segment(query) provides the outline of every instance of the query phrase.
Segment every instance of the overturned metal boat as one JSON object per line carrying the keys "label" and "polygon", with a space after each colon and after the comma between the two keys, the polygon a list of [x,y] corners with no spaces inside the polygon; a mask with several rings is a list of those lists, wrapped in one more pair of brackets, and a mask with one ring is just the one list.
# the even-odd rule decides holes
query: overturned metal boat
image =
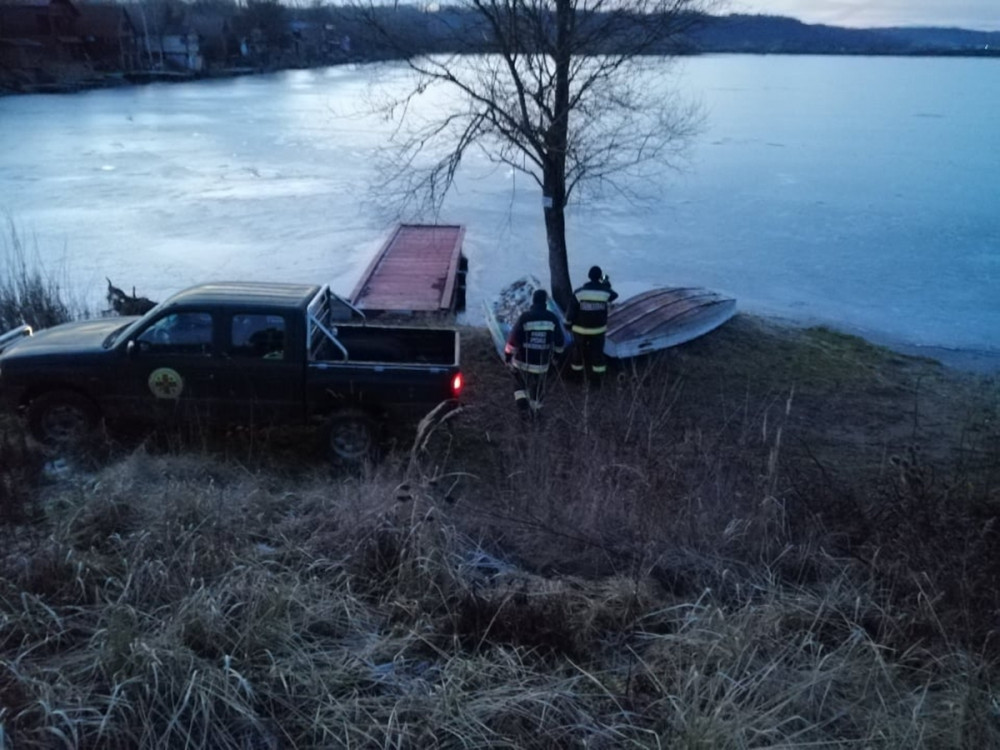
{"label": "overturned metal boat", "polygon": [[[650,353],[681,344],[704,335],[717,328],[736,314],[736,300],[707,289],[694,287],[661,287],[644,292],[614,304],[609,315],[605,347],[606,356],[623,359]],[[517,280],[503,289],[492,302],[484,302],[485,319],[496,349],[501,356],[508,333],[519,315],[529,307],[533,290],[543,287],[541,282],[532,275]],[[564,320],[564,313],[550,297],[548,303],[550,309]],[[567,341],[573,337],[567,328]]]}
{"label": "overturned metal boat", "polygon": [[604,352],[610,357],[623,359],[675,346],[699,337],[717,328],[736,314],[736,300],[703,288],[678,287],[674,288],[657,288],[632,297],[613,306],[609,316]]}

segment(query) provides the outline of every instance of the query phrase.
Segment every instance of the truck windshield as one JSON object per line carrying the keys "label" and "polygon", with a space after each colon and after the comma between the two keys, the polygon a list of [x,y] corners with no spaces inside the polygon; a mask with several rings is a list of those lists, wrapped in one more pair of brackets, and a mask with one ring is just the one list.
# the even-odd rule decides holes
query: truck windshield
{"label": "truck windshield", "polygon": [[113,331],[107,336],[102,345],[106,349],[111,348],[116,342],[122,332],[128,328],[130,324],[124,324]]}
{"label": "truck windshield", "polygon": [[108,349],[114,346],[121,340],[127,337],[129,332],[136,328],[142,321],[155,315],[163,305],[163,302],[155,307],[144,315],[140,317],[131,319],[115,330],[107,336],[102,345],[103,348]]}

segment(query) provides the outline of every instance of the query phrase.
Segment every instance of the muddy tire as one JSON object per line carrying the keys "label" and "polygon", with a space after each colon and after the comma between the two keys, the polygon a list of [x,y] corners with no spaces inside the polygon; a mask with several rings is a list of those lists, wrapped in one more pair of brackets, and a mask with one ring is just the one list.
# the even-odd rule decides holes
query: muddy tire
{"label": "muddy tire", "polygon": [[30,403],[28,410],[28,424],[30,432],[37,440],[48,445],[60,447],[80,447],[95,433],[100,417],[99,410],[93,402],[80,394],[70,391],[52,391],[39,396]]}
{"label": "muddy tire", "polygon": [[356,465],[375,458],[377,454],[379,435],[378,422],[361,409],[347,409],[335,413],[330,416],[327,427],[327,446],[330,459],[336,464],[345,465]]}

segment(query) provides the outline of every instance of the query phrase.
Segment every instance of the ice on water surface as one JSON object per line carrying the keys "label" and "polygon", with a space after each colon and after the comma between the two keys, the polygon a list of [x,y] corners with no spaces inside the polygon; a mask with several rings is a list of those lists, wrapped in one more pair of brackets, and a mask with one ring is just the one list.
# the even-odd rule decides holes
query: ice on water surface
{"label": "ice on water surface", "polygon": [[[655,286],[700,286],[736,297],[742,310],[842,328],[877,340],[1000,352],[1000,295],[996,294],[1000,240],[1000,149],[994,148],[1000,104],[990,59],[816,57],[798,60],[732,55],[685,60],[680,89],[706,103],[707,129],[695,139],[686,170],[667,174],[648,202],[629,201],[613,191],[571,206],[566,220],[571,282],[578,284],[593,263],[607,270],[623,298]],[[18,133],[18,148],[0,149],[0,218],[10,216],[48,271],[62,277],[71,298],[87,297],[92,310],[102,305],[106,277],[157,300],[196,282],[232,279],[330,283],[336,292],[348,295],[396,221],[428,218],[394,214],[390,195],[378,193],[373,156],[390,141],[393,124],[357,114],[373,74],[391,85],[396,68],[390,65],[329,68],[217,82],[91,91],[69,97],[4,97],[0,102],[0,131]],[[546,238],[538,187],[530,180],[473,159],[464,162],[438,220],[466,225],[469,309],[478,311],[501,295],[499,316],[507,324],[530,300],[526,285],[503,290],[533,273],[548,287]],[[866,80],[864,87],[816,82]],[[945,118],[919,117],[926,112],[949,113]]]}

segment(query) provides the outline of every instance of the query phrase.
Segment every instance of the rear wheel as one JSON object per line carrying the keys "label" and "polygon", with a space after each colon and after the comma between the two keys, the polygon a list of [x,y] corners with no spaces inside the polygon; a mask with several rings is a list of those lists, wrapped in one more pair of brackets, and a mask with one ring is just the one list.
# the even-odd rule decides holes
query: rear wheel
{"label": "rear wheel", "polygon": [[328,447],[330,456],[333,461],[344,464],[356,464],[375,456],[378,443],[378,424],[369,414],[359,409],[347,409],[335,413],[330,417],[328,425]]}
{"label": "rear wheel", "polygon": [[28,425],[32,435],[41,442],[55,446],[80,446],[94,433],[99,420],[99,412],[95,404],[85,397],[72,391],[52,391],[39,396],[32,401],[28,410]]}

